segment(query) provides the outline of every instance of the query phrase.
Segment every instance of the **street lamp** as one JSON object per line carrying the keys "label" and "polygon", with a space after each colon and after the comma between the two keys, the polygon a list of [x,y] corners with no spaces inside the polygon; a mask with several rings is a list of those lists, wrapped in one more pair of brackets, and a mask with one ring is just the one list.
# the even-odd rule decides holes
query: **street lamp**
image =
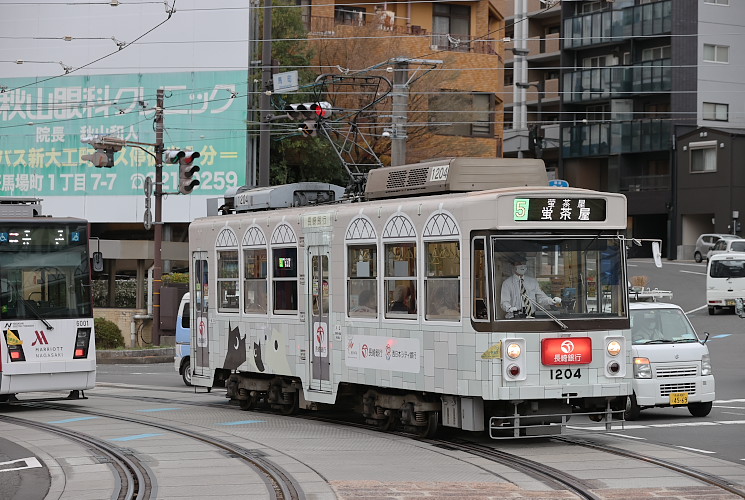
{"label": "street lamp", "polygon": [[542,118],[542,102],[544,91],[544,81],[540,81],[536,83],[530,82],[526,83],[522,82],[515,82],[515,87],[525,90],[529,89],[531,87],[535,87],[537,92],[537,112],[538,118],[531,127],[530,132],[530,141],[532,150],[535,158],[541,158],[543,142],[542,129],[540,125]]}

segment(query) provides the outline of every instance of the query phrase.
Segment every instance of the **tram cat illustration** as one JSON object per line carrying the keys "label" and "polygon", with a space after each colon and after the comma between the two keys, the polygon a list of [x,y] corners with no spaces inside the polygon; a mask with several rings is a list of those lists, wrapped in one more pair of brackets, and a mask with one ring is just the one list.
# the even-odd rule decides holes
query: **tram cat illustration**
{"label": "tram cat illustration", "polygon": [[241,338],[239,327],[232,328],[229,323],[228,348],[225,359],[223,369],[235,370],[242,364],[246,362],[247,358],[246,353],[246,337],[245,335]]}

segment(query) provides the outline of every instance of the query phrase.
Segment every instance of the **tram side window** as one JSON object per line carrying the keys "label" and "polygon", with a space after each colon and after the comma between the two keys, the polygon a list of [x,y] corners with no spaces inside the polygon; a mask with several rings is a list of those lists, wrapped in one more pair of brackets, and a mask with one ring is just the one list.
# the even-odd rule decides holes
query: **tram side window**
{"label": "tram side window", "polygon": [[273,286],[273,312],[276,314],[296,314],[298,310],[297,248],[276,248],[272,250],[273,270],[272,282]]}
{"label": "tram side window", "polygon": [[218,280],[218,309],[222,311],[238,311],[239,307],[238,282],[239,275],[238,250],[218,250],[217,254]]}
{"label": "tram side window", "polygon": [[244,312],[252,314],[267,314],[267,249],[247,249],[243,251],[244,259]]}
{"label": "tram side window", "polygon": [[454,321],[460,320],[461,305],[460,296],[460,254],[459,241],[447,241],[443,242],[425,242],[426,264],[426,272],[424,280],[426,303],[426,320]]}
{"label": "tram side window", "polygon": [[349,317],[377,317],[378,306],[377,301],[378,294],[377,281],[377,245],[348,246],[347,299]]}
{"label": "tram side window", "polygon": [[472,309],[471,313],[473,318],[477,320],[487,320],[489,316],[487,285],[486,247],[484,238],[478,238],[473,240],[472,270],[473,274],[472,279]]}
{"label": "tram side window", "polygon": [[416,248],[416,243],[396,243],[385,245],[385,281],[386,317],[391,317],[413,319],[417,313],[417,305],[416,301],[417,295],[416,285],[417,281]]}

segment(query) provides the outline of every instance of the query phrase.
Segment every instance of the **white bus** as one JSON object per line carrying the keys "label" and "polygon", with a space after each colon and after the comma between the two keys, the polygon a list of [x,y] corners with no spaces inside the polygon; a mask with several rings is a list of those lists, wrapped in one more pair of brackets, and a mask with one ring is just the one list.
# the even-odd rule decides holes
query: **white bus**
{"label": "white bus", "polygon": [[264,404],[286,413],[331,403],[360,410],[368,422],[387,430],[396,427],[430,436],[440,425],[475,431],[488,429],[492,438],[559,433],[572,415],[574,422],[606,419],[606,428],[622,416],[627,395],[631,393],[628,301],[623,234],[627,224],[625,196],[579,189],[549,187],[542,161],[462,158],[371,170],[363,202],[345,202],[341,187],[315,183],[242,190],[226,195],[221,213],[196,220],[190,226],[192,321],[192,385],[201,386],[226,385],[228,396],[246,410]]}
{"label": "white bus", "polygon": [[39,200],[3,198],[0,202],[0,320],[3,324],[0,339],[0,403],[12,400],[16,394],[31,392],[70,391],[70,397],[80,397],[80,391],[94,387],[96,376],[95,334],[91,300],[90,259],[88,249],[89,223],[82,219],[42,217]]}

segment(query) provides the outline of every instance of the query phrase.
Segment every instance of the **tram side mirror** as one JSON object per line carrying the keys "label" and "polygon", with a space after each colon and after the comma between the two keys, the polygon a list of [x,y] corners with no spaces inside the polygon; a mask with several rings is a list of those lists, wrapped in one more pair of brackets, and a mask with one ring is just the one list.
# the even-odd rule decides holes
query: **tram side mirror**
{"label": "tram side mirror", "polygon": [[101,272],[104,270],[103,257],[102,252],[94,252],[92,255],[93,266],[93,270],[96,272]]}
{"label": "tram side mirror", "polygon": [[653,241],[652,244],[652,252],[655,264],[657,268],[662,268],[661,255],[660,242],[658,241]]}

